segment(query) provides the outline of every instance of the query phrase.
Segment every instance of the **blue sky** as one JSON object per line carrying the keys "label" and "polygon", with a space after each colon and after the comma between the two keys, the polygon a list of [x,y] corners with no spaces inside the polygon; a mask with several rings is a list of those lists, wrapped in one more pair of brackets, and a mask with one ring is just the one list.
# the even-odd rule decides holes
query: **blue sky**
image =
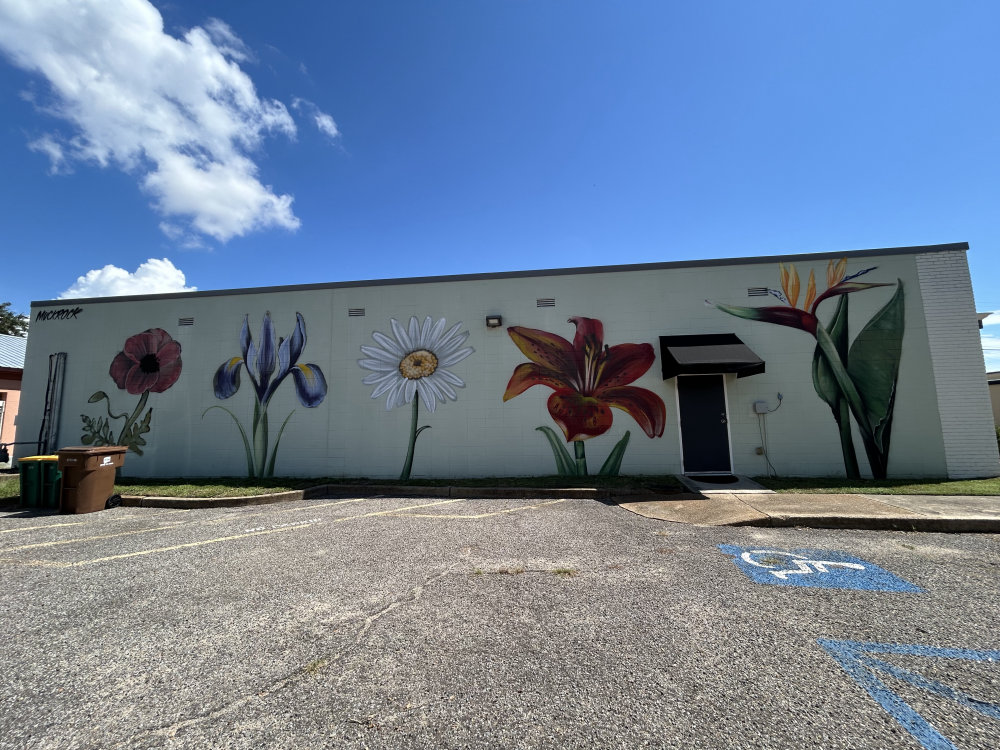
{"label": "blue sky", "polygon": [[[31,300],[96,294],[224,288],[390,277],[856,249],[968,241],[978,310],[1000,310],[1000,261],[996,260],[1000,90],[1000,4],[993,2],[646,2],[423,0],[332,2],[148,2],[144,0],[0,0],[0,134],[3,271],[0,297],[26,313]],[[1000,315],[985,328],[990,369],[1000,369]]]}

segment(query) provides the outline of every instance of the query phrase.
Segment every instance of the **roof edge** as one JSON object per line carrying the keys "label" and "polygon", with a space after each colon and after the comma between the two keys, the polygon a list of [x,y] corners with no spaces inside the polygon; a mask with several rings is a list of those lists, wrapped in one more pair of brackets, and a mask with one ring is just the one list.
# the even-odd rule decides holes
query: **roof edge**
{"label": "roof edge", "polygon": [[61,305],[72,303],[103,303],[121,301],[137,301],[190,298],[299,291],[464,281],[491,280],[602,273],[758,264],[807,260],[816,260],[893,255],[919,254],[970,250],[968,241],[933,245],[826,252],[786,254],[760,256],[581,267],[414,277],[242,288],[152,294],[31,301],[31,307]]}

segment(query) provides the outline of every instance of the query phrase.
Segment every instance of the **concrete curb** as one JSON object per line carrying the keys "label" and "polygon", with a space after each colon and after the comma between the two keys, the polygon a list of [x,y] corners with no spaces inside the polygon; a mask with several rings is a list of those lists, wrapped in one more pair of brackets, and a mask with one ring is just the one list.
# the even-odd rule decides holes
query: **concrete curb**
{"label": "concrete curb", "polygon": [[307,496],[305,491],[299,490],[256,496],[248,496],[217,498],[192,498],[141,496],[122,496],[122,506],[127,507],[162,508],[187,509],[233,507],[260,505],[302,500]]}
{"label": "concrete curb", "polygon": [[547,488],[379,485],[375,484],[326,484],[299,490],[261,495],[218,498],[192,498],[141,496],[122,496],[122,505],[128,507],[170,508],[185,509],[251,506],[349,494],[364,497],[383,495],[394,497],[430,497],[464,499],[494,499],[498,498],[515,499],[583,499],[606,500],[616,497],[648,497],[654,494],[642,488],[628,487],[608,489],[588,488]]}
{"label": "concrete curb", "polygon": [[[705,519],[690,503],[684,513],[652,514],[627,507],[628,503],[669,505],[681,510],[680,502],[694,498],[674,496],[662,504],[664,497],[644,488],[628,487],[604,489],[592,488],[544,488],[382,485],[378,484],[326,484],[299,490],[262,495],[219,498],[192,498],[123,496],[122,505],[128,507],[189,509],[255,506],[323,497],[370,497],[374,496],[464,499],[585,499],[601,501],[617,500],[625,503],[625,509],[657,520],[694,525],[718,526],[796,527],[826,529],[954,533],[1000,533],[1000,518],[905,515],[894,516],[842,514],[776,513],[736,501],[737,511],[718,502],[721,498],[698,498],[696,505],[707,511],[709,502],[716,513]],[[753,512],[758,517],[749,517],[739,510]]]}
{"label": "concrete curb", "polygon": [[774,515],[763,521],[753,522],[744,525],[779,527],[797,527],[825,529],[890,531],[953,533],[1000,533],[1000,519],[982,518],[913,517],[904,518],[862,517],[843,516],[839,517],[789,516]]}

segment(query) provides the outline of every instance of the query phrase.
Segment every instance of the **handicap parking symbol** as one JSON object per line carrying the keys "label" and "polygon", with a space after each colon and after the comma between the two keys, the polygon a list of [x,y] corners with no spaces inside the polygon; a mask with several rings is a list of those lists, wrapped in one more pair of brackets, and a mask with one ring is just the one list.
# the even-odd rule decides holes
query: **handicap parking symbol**
{"label": "handicap parking symbol", "polygon": [[740,570],[757,583],[786,586],[920,593],[922,589],[871,563],[839,551],[807,549],[786,550],[769,547],[740,547],[733,545],[718,545],[722,552],[733,557],[733,561]]}

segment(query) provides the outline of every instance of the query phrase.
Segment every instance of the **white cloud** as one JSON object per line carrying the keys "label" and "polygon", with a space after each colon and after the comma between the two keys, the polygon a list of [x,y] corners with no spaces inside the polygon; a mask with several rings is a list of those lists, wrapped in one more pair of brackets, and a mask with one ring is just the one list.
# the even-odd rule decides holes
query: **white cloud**
{"label": "white cloud", "polygon": [[209,35],[212,41],[222,54],[240,62],[254,62],[255,58],[245,44],[232,30],[229,26],[219,19],[211,18],[206,22],[204,29]]}
{"label": "white cloud", "polygon": [[310,101],[299,98],[294,98],[292,102],[292,108],[297,111],[302,112],[312,118],[314,125],[324,134],[333,139],[337,138],[340,134],[339,130],[332,116],[320,110],[316,104]]}
{"label": "white cloud", "polygon": [[59,295],[60,299],[165,293],[195,291],[196,287],[186,285],[185,274],[166,258],[160,259],[150,258],[132,273],[110,264],[100,269],[91,270],[79,277],[71,287]]}
{"label": "white cloud", "polygon": [[177,38],[164,32],[161,14],[146,0],[0,0],[0,50],[17,66],[45,77],[51,89],[51,102],[33,93],[39,111],[56,116],[70,125],[70,134],[48,134],[29,145],[50,157],[53,170],[64,170],[71,160],[110,165],[134,173],[169,226],[179,226],[223,242],[255,230],[274,227],[296,230],[300,222],[292,210],[292,196],[279,194],[258,179],[258,167],[251,157],[267,134],[275,132],[294,138],[297,128],[282,102],[258,98],[253,82],[238,64],[252,59],[248,48],[225,23],[215,18]]}
{"label": "white cloud", "polygon": [[57,174],[68,173],[72,171],[66,161],[66,157],[62,145],[51,136],[46,134],[28,144],[29,149],[43,154],[49,157],[50,163],[50,174]]}
{"label": "white cloud", "polygon": [[1000,371],[1000,335],[992,333],[985,329],[981,333],[981,338],[985,362],[987,371]]}
{"label": "white cloud", "polygon": [[996,312],[982,320],[983,328],[980,333],[986,367],[987,371],[1000,371],[1000,334],[994,329],[1000,326],[1000,312]]}
{"label": "white cloud", "polygon": [[320,112],[314,116],[315,123],[318,129],[329,137],[334,138],[338,136],[339,132],[335,122],[332,117],[328,114]]}

